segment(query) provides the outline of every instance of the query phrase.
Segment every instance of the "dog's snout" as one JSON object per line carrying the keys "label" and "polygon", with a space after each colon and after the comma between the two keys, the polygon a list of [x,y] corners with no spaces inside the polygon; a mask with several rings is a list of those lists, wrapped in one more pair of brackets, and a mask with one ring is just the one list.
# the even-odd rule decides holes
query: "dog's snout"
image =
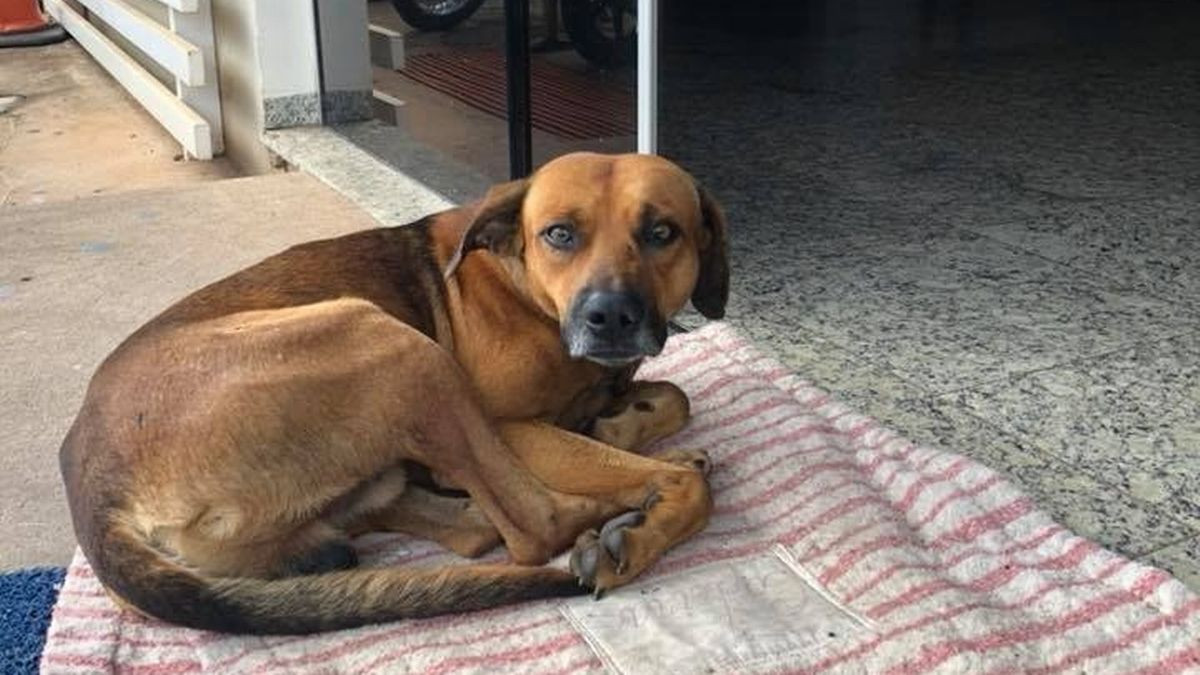
{"label": "dog's snout", "polygon": [[582,309],[587,326],[593,333],[600,334],[609,333],[618,335],[625,332],[635,330],[645,317],[646,311],[645,304],[637,295],[630,293],[606,292],[598,292],[592,294],[585,302]]}
{"label": "dog's snout", "polygon": [[585,291],[579,295],[562,328],[563,337],[569,353],[576,358],[587,358],[606,365],[622,365],[640,357],[659,353],[666,338],[665,324],[645,297],[634,292],[595,289]]}

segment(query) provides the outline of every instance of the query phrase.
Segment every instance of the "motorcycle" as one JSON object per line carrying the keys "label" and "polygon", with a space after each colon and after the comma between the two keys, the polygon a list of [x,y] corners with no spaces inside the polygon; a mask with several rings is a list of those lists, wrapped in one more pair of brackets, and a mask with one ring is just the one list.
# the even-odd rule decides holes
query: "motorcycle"
{"label": "motorcycle", "polygon": [[[588,61],[598,67],[608,69],[618,68],[633,62],[636,55],[636,0],[547,0],[559,3],[563,26],[575,51]],[[431,31],[442,31],[450,29],[470,17],[483,4],[484,0],[392,0],[392,4],[405,22],[418,30]]]}

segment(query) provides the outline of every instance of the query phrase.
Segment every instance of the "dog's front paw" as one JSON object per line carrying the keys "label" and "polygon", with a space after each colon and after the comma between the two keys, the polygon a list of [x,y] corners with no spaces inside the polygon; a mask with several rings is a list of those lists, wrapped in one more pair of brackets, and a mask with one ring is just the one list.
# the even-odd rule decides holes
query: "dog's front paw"
{"label": "dog's front paw", "polygon": [[642,510],[623,513],[605,523],[600,530],[589,530],[578,537],[570,559],[570,570],[578,577],[580,584],[593,589],[595,597],[599,598],[608,590],[626,583],[640,572],[643,566],[631,564],[637,547],[631,533],[645,523],[646,515]]}
{"label": "dog's front paw", "polygon": [[682,466],[687,470],[666,468],[656,478],[654,488],[645,495],[639,509],[628,511],[610,519],[598,530],[589,530],[578,537],[570,558],[570,569],[582,585],[592,589],[597,599],[611,589],[627,584],[650,567],[671,547],[698,532],[707,522],[712,503],[706,476],[713,466],[709,456],[704,451],[675,451],[658,456],[658,460]]}

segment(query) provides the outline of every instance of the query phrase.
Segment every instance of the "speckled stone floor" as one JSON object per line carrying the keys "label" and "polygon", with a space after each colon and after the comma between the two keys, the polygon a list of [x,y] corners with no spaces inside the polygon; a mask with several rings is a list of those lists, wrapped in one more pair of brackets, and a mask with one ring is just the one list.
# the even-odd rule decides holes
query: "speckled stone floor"
{"label": "speckled stone floor", "polygon": [[1200,43],[1193,38],[1200,8],[1188,3],[954,3],[924,2],[793,4],[773,18],[728,16],[693,5],[689,17],[667,16],[662,82],[662,152],[686,165],[722,199],[731,220],[734,282],[730,319],[804,375],[917,440],[946,446],[1004,471],[1067,525],[1105,545],[1162,566],[1200,590],[1200,142]]}

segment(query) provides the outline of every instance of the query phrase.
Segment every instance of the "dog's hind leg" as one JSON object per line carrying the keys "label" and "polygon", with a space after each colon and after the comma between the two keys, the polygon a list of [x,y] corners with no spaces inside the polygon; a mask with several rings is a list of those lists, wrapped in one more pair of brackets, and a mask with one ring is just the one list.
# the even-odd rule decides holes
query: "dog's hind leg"
{"label": "dog's hind leg", "polygon": [[286,576],[317,574],[353,568],[358,564],[357,554],[353,547],[346,541],[336,538],[332,538],[325,542],[300,553],[286,560],[283,571]]}
{"label": "dog's hind leg", "polygon": [[493,549],[501,543],[501,535],[470,498],[439,495],[411,484],[400,497],[381,509],[367,514],[349,529],[355,535],[375,531],[389,531],[400,532],[435,541],[451,551],[466,557],[477,557]]}
{"label": "dog's hind leg", "polygon": [[214,576],[248,576],[262,578],[276,578],[307,574],[316,574],[355,567],[359,561],[344,531],[322,520],[315,520],[270,538],[250,541],[231,538],[223,539],[207,537],[193,529],[166,538],[159,543],[186,561],[195,569]]}

